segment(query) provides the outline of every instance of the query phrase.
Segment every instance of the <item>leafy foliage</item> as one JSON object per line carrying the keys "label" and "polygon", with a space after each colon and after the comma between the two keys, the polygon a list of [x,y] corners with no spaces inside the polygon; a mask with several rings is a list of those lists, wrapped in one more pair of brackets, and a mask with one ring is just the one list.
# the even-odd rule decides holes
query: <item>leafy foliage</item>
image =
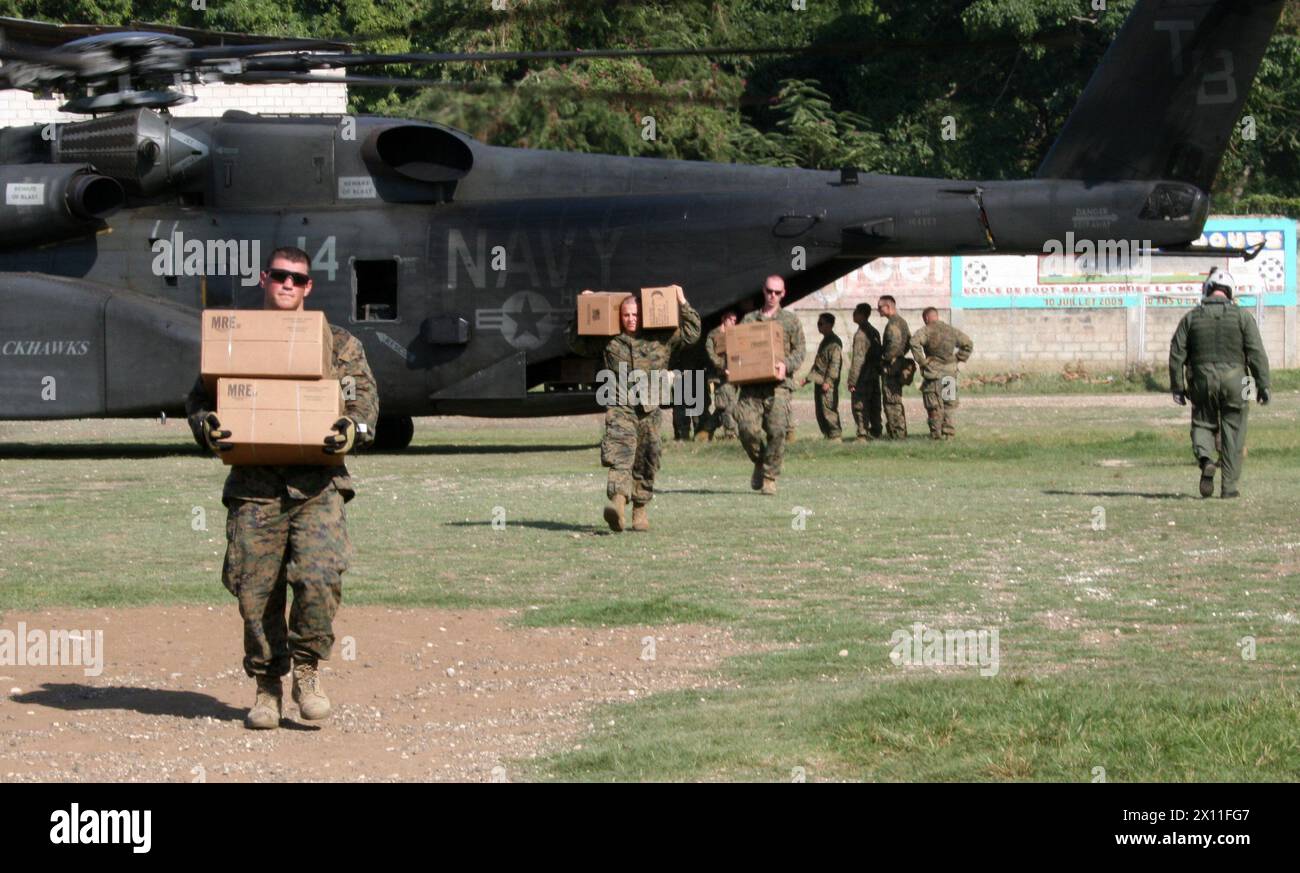
{"label": "leafy foliage", "polygon": [[[438,120],[495,144],[633,155],[830,169],[852,164],[874,172],[982,179],[1032,176],[1135,0],[1110,0],[1100,12],[1080,0],[819,0],[800,10],[778,0],[506,0],[506,11],[494,11],[489,0],[205,0],[203,10],[184,0],[0,0],[0,14],[54,21],[124,24],[136,20],[260,34],[330,37],[352,41],[370,51],[467,51],[716,46],[810,46],[805,54],[452,64],[421,68],[395,64],[387,74],[428,78],[442,84],[422,89],[352,88],[352,111]],[[1300,0],[1288,0],[1282,24],[1267,53],[1214,189],[1216,211],[1239,211],[1295,204],[1300,192]]]}

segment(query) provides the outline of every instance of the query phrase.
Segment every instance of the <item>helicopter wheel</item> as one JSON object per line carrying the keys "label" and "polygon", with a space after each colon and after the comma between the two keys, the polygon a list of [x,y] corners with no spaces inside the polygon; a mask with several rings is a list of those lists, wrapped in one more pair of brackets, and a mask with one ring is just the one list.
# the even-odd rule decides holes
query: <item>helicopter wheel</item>
{"label": "helicopter wheel", "polygon": [[380,450],[402,450],[409,446],[412,440],[414,432],[414,424],[412,418],[408,416],[380,416],[377,423],[375,433],[374,448]]}

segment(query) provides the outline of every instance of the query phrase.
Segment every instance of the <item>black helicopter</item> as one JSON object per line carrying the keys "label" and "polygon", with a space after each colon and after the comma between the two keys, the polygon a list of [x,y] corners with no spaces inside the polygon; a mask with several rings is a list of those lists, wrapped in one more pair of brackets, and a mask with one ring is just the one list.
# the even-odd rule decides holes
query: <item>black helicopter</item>
{"label": "black helicopter", "polygon": [[[767,274],[782,274],[794,300],[880,256],[1042,252],[1050,240],[1144,241],[1167,252],[1187,252],[1209,214],[1209,190],[1283,6],[1283,0],[1139,0],[1033,179],[1014,181],[943,180],[491,147],[445,125],[377,117],[319,116],[262,117],[234,111],[217,118],[173,118],[167,107],[192,99],[175,89],[181,83],[318,81],[311,70],[515,58],[595,57],[653,53],[629,51],[365,56],[337,44],[296,41],[198,47],[179,33],[118,31],[80,37],[53,48],[6,41],[0,48],[0,87],[70,95],[65,110],[94,118],[0,132],[0,419],[141,416],[178,412],[197,368],[199,309],[259,305],[256,253],[293,243],[311,253],[315,288],[310,303],[360,338],[378,380],[385,413],[376,432],[381,446],[405,447],[418,415],[537,416],[595,411],[591,390],[550,390],[573,380],[562,331],[578,289],[681,284],[705,317],[750,297]],[[348,76],[356,84],[387,82],[380,77]]]}

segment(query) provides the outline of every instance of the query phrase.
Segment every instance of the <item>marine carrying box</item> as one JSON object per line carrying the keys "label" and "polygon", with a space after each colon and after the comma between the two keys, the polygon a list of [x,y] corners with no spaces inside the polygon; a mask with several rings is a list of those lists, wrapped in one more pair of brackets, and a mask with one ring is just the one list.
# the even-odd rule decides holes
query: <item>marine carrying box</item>
{"label": "marine carrying box", "polygon": [[218,454],[227,465],[341,465],[344,461],[343,455],[324,453],[324,439],[334,433],[331,426],[343,415],[340,381],[333,379],[311,381],[279,379],[243,379],[219,378],[216,387],[217,415],[223,429],[232,432],[228,440],[235,448]]}
{"label": "marine carrying box", "polygon": [[645,329],[654,329],[675,328],[679,327],[679,315],[678,292],[681,286],[671,285],[672,286],[642,288],[640,294],[640,328]]}
{"label": "marine carrying box", "polygon": [[757,321],[734,325],[726,331],[725,353],[729,382],[733,384],[747,384],[779,381],[776,372],[776,363],[785,359],[783,344],[783,330],[778,321]]}
{"label": "marine carrying box", "polygon": [[622,292],[594,292],[589,294],[578,294],[577,299],[578,335],[615,337],[621,333],[620,308],[623,300],[633,295]]}
{"label": "marine carrying box", "polygon": [[212,392],[218,379],[224,377],[241,378],[322,379],[332,376],[332,334],[323,313],[319,311],[237,310],[208,309],[202,312],[201,371],[207,391]]}

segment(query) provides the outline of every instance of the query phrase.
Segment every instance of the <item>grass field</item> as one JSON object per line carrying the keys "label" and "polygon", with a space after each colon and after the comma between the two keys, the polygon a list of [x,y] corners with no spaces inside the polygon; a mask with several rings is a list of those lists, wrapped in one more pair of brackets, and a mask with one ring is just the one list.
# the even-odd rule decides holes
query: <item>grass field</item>
{"label": "grass field", "polygon": [[[962,404],[958,441],[939,445],[919,437],[924,424],[915,392],[908,395],[913,437],[905,443],[833,444],[814,439],[810,406],[800,401],[800,440],[790,449],[777,498],[763,498],[748,490],[749,465],[736,443],[667,444],[650,534],[608,534],[599,518],[604,488],[595,418],[527,422],[421,421],[414,446],[405,453],[357,457],[351,465],[361,493],[348,509],[356,558],[345,580],[347,604],[520,607],[530,624],[726,624],[758,651],[724,664],[725,689],[667,694],[613,707],[579,749],[517,766],[533,778],[597,780],[1099,780],[1161,780],[1299,779],[1300,548],[1300,394],[1286,392],[1251,415],[1243,500],[1199,500],[1185,412],[1162,395],[1020,396],[990,392]],[[0,609],[231,602],[218,580],[223,549],[222,466],[193,455],[184,423],[117,422],[0,423]],[[999,633],[997,675],[984,676],[977,667],[894,664],[891,637],[915,626]]]}

